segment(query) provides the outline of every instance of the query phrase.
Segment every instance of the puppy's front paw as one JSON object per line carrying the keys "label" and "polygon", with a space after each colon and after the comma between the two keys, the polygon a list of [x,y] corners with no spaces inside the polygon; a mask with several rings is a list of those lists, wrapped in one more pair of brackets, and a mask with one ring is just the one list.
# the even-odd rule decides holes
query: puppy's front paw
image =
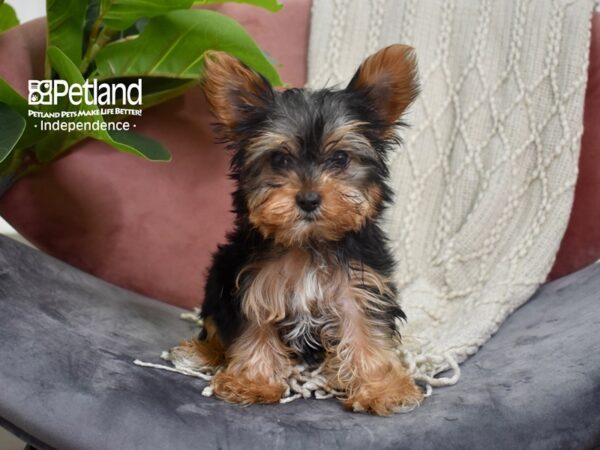
{"label": "puppy's front paw", "polygon": [[423,393],[408,376],[403,378],[392,380],[388,378],[380,381],[368,381],[361,384],[356,391],[343,401],[346,408],[356,412],[365,412],[383,416],[398,412],[411,410],[418,406],[423,398]]}
{"label": "puppy's front paw", "polygon": [[214,341],[202,341],[195,339],[182,342],[180,345],[170,349],[168,359],[172,362],[174,366],[178,368],[199,371],[209,368],[213,368],[222,364],[224,360],[224,352],[222,346]]}
{"label": "puppy's front paw", "polygon": [[264,377],[249,378],[244,373],[234,373],[226,370],[217,374],[213,381],[214,393],[222,399],[232,403],[246,404],[263,403],[278,403],[285,391],[285,386],[281,383],[277,383]]}

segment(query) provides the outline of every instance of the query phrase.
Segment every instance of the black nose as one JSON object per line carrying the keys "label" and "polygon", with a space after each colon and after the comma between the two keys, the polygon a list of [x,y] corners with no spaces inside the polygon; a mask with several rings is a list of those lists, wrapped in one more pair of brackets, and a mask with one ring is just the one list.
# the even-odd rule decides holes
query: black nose
{"label": "black nose", "polygon": [[321,202],[321,197],[319,193],[314,191],[300,191],[296,196],[296,203],[303,211],[307,212],[311,212],[315,210],[319,206]]}

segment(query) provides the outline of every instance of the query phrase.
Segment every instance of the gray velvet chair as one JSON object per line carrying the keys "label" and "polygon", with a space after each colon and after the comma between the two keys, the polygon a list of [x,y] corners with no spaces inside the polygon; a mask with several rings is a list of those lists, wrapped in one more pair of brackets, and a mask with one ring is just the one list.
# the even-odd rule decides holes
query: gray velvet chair
{"label": "gray velvet chair", "polygon": [[515,312],[481,351],[463,365],[461,381],[455,386],[438,389],[416,411],[385,418],[345,412],[336,400],[298,400],[285,405],[240,407],[200,395],[206,382],[172,373],[134,366],[134,358],[159,362],[157,354],[194,332],[192,325],[179,319],[179,309],[113,286],[4,236],[0,241],[0,424],[38,449],[90,450],[169,449],[259,449],[268,448],[305,449],[430,448],[489,449],[583,449],[600,447],[600,263],[543,286],[532,300]]}

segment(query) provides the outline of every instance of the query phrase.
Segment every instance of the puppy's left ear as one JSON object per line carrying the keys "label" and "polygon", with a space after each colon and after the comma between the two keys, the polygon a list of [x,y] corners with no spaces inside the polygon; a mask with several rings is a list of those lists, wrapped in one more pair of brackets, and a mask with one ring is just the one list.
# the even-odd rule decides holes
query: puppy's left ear
{"label": "puppy's left ear", "polygon": [[418,93],[417,66],[413,48],[407,45],[397,44],[385,48],[367,58],[359,68],[346,89],[350,92],[363,93],[366,97],[370,108],[375,110],[384,124],[389,126],[395,123],[406,109],[414,100]]}
{"label": "puppy's left ear", "polygon": [[232,131],[242,122],[258,115],[265,111],[273,100],[274,94],[271,86],[265,78],[235,58],[224,52],[212,51],[206,54],[204,67],[205,71],[202,85],[204,93],[213,114],[219,123]]}

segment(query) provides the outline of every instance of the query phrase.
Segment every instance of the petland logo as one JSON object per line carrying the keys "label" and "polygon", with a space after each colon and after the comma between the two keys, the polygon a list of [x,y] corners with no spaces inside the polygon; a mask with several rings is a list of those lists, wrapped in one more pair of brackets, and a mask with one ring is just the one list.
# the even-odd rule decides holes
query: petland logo
{"label": "petland logo", "polygon": [[122,118],[132,116],[142,117],[142,80],[138,79],[135,83],[100,83],[96,80],[86,82],[82,84],[71,84],[63,80],[29,80],[28,100],[29,104],[28,116],[41,120],[33,126],[43,131],[55,131],[91,133],[109,131],[129,131],[131,126],[135,129],[136,125]]}
{"label": "petland logo", "polygon": [[66,98],[73,105],[77,106],[82,104],[98,106],[113,106],[119,104],[125,106],[137,106],[142,104],[142,80],[138,78],[137,82],[128,84],[122,83],[116,83],[112,84],[104,83],[99,83],[97,79],[92,82],[86,80],[84,84],[70,84],[63,80],[29,80],[28,91],[28,97],[29,105],[50,105],[55,106],[59,104],[60,99]]}

